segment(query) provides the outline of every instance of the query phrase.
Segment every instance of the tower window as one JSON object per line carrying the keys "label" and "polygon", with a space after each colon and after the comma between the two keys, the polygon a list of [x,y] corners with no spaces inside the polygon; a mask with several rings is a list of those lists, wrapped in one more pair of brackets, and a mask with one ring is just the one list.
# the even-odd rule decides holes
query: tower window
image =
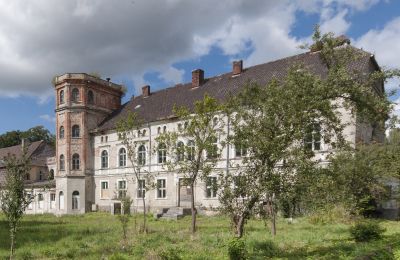
{"label": "tower window", "polygon": [[72,158],[72,170],[79,170],[80,166],[80,159],[79,154],[74,154]]}
{"label": "tower window", "polygon": [[92,90],[89,90],[88,93],[88,103],[90,104],[94,104],[94,94]]}
{"label": "tower window", "polygon": [[71,100],[74,102],[78,102],[80,99],[79,89],[78,88],[74,88],[72,91],[71,96]]}
{"label": "tower window", "polygon": [[59,160],[59,167],[60,171],[64,171],[65,169],[65,158],[63,154],[61,154]]}
{"label": "tower window", "polygon": [[79,125],[73,125],[72,130],[72,138],[79,138],[80,136],[80,129]]}
{"label": "tower window", "polygon": [[60,104],[64,104],[65,101],[64,96],[64,90],[61,90],[59,94],[59,102]]}
{"label": "tower window", "polygon": [[65,131],[63,126],[60,126],[59,131],[59,139],[63,139],[64,137]]}

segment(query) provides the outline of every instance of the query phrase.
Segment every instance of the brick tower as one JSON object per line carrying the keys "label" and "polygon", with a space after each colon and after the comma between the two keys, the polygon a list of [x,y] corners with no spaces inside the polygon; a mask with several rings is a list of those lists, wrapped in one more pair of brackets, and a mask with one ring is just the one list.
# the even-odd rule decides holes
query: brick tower
{"label": "brick tower", "polygon": [[93,139],[91,133],[99,124],[108,115],[121,107],[121,99],[124,93],[122,86],[110,82],[109,79],[104,80],[82,73],[70,73],[56,77],[54,82],[56,94],[56,147],[57,169],[55,177],[56,181],[56,204],[59,214],[76,214],[90,211],[91,205],[94,201],[94,184],[93,180],[94,166],[94,150]]}

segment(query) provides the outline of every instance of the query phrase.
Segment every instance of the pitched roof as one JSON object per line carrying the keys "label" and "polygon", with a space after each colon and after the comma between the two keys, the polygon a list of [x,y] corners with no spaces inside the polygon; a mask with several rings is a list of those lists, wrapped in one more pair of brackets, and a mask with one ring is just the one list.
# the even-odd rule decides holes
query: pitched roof
{"label": "pitched roof", "polygon": [[[189,108],[193,107],[194,102],[202,99],[206,93],[220,101],[224,101],[231,95],[235,95],[250,82],[254,82],[264,86],[273,79],[283,79],[287,73],[291,65],[297,64],[301,64],[307,67],[311,72],[322,76],[326,75],[327,69],[325,65],[321,60],[319,52],[307,52],[301,54],[258,65],[247,68],[238,76],[232,76],[231,72],[206,79],[203,85],[194,89],[191,83],[181,84],[151,93],[149,97],[138,96],[125,103],[121,108],[110,115],[99,125],[98,130],[103,131],[113,130],[119,120],[125,117],[129,111],[136,112],[145,123],[167,119],[173,117],[173,110],[174,106],[184,106]],[[363,55],[350,66],[361,71],[369,71],[371,62],[371,54],[356,48],[352,47]]]}
{"label": "pitched roof", "polygon": [[[35,165],[41,165],[45,166],[46,158],[50,156],[54,156],[54,149],[53,149],[43,141],[37,141],[29,144],[27,154],[28,157],[31,158],[31,163]],[[4,158],[10,155],[14,155],[18,158],[22,156],[22,149],[21,145],[10,146],[12,147],[1,148],[0,151],[0,167],[4,167],[4,163],[3,162]]]}

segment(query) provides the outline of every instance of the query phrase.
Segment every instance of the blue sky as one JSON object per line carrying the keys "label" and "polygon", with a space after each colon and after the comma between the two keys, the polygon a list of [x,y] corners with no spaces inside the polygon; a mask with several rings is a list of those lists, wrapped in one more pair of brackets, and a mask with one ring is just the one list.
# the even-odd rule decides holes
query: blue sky
{"label": "blue sky", "polygon": [[[145,84],[150,84],[153,91],[191,80],[191,70],[198,68],[205,70],[206,77],[224,73],[230,70],[232,60],[243,59],[245,67],[281,58],[301,52],[297,47],[302,43],[308,42],[314,25],[319,23],[323,31],[332,31],[338,34],[345,34],[351,38],[352,44],[374,53],[380,65],[387,67],[400,67],[400,1],[358,0],[353,1],[313,0],[283,1],[242,0],[200,1],[167,0],[163,1],[121,0],[110,6],[109,1],[103,0],[87,1],[83,0],[45,1],[12,1],[0,0],[0,95],[0,134],[12,130],[24,130],[41,124],[54,133],[54,93],[50,82],[53,76],[69,72],[98,72],[104,77],[111,77],[114,82],[127,85],[128,89],[125,101]],[[386,88],[393,89],[397,82],[390,82]],[[393,98],[397,103],[398,97]]]}

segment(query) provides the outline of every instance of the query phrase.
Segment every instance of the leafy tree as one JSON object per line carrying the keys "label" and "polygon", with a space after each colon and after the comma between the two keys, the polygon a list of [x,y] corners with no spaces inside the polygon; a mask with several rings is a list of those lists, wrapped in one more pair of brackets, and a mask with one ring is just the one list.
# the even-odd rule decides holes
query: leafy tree
{"label": "leafy tree", "polygon": [[15,251],[17,228],[26,208],[33,201],[32,193],[27,191],[24,186],[24,181],[31,168],[30,160],[27,154],[27,147],[22,147],[23,151],[21,157],[11,156],[4,158],[4,161],[6,170],[5,181],[1,187],[0,196],[1,208],[9,223],[10,229],[10,259],[13,258]]}
{"label": "leafy tree", "polygon": [[[117,130],[118,136],[122,143],[126,149],[126,154],[127,158],[130,163],[130,167],[133,171],[134,175],[134,179],[133,181],[137,183],[138,187],[144,182],[146,184],[140,187],[146,191],[146,192],[152,188],[153,188],[153,176],[145,170],[145,162],[143,157],[139,156],[139,147],[146,144],[142,141],[138,140],[140,136],[140,132],[139,130],[142,125],[142,121],[141,121],[136,113],[130,111],[124,119],[120,120],[117,124]],[[146,216],[146,203],[145,194],[142,194],[143,216],[143,231],[147,233]]]}
{"label": "leafy tree", "polygon": [[0,135],[0,148],[8,147],[21,144],[22,139],[25,139],[31,142],[39,141],[42,140],[49,144],[55,146],[55,136],[42,126],[38,126],[30,128],[26,131],[18,131],[20,130],[7,132],[4,134]]}
{"label": "leafy tree", "polygon": [[120,199],[121,204],[122,208],[122,211],[120,215],[118,215],[118,220],[120,221],[123,233],[123,240],[126,240],[127,236],[128,225],[130,218],[131,214],[130,210],[130,206],[131,206],[133,201],[132,200],[129,196],[122,196]]}
{"label": "leafy tree", "polygon": [[192,216],[191,229],[192,233],[196,233],[196,211],[194,197],[194,191],[195,185],[198,180],[202,180],[206,181],[209,175],[216,167],[220,151],[224,144],[221,142],[218,146],[218,139],[223,133],[224,122],[221,115],[222,108],[215,98],[205,95],[203,99],[195,102],[193,110],[186,107],[174,108],[174,114],[185,123],[178,125],[178,131],[164,133],[157,138],[158,145],[165,144],[169,155],[165,163],[165,167],[182,175],[186,181],[186,185],[190,186],[191,190],[191,210]]}
{"label": "leafy tree", "polygon": [[[297,184],[302,176],[300,172],[311,173],[316,164],[313,151],[322,148],[315,143],[322,141],[326,148],[339,150],[347,146],[343,133],[346,123],[341,120],[343,108],[363,122],[374,122],[383,131],[383,124],[391,108],[386,94],[379,90],[382,82],[397,73],[396,71],[377,71],[365,76],[353,64],[365,54],[350,46],[339,47],[341,39],[336,38],[331,34],[321,35],[317,27],[313,39],[319,47],[317,52],[327,69],[326,76],[322,77],[313,72],[303,64],[293,64],[288,70],[286,77],[281,80],[272,80],[265,86],[250,84],[238,95],[232,98],[228,107],[231,120],[232,132],[229,138],[231,144],[247,148],[247,154],[243,159],[238,170],[223,176],[223,190],[221,198],[222,209],[230,214],[238,237],[242,237],[245,221],[259,208],[264,209],[272,215],[272,234],[276,234],[275,218],[277,206],[301,189]],[[266,207],[259,207],[259,201],[263,201]]]}

